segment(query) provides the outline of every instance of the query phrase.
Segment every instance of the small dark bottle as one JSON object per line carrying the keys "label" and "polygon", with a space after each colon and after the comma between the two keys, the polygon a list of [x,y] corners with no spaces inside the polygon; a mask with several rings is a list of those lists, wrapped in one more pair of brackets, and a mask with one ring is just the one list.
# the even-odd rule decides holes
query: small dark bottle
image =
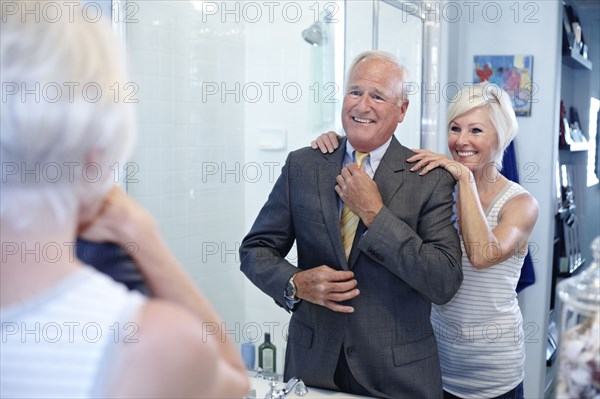
{"label": "small dark bottle", "polygon": [[259,346],[258,351],[258,365],[264,373],[276,373],[276,347],[271,341],[270,337],[270,333],[265,333],[265,341]]}

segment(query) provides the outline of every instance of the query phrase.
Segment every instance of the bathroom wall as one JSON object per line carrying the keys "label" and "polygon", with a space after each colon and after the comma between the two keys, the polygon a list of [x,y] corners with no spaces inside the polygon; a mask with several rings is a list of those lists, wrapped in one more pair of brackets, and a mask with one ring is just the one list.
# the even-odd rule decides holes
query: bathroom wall
{"label": "bathroom wall", "polygon": [[127,24],[128,61],[132,81],[139,90],[135,95],[138,100],[138,141],[132,161],[136,172],[128,182],[128,191],[156,217],[161,231],[177,257],[215,306],[224,319],[232,322],[244,320],[244,282],[238,269],[236,241],[244,232],[244,184],[238,171],[226,172],[224,166],[233,167],[244,162],[244,104],[240,101],[222,101],[221,96],[212,94],[214,87],[233,87],[245,75],[245,41],[243,25],[203,13],[200,2],[178,1],[135,2],[136,8],[129,8],[131,22]]}

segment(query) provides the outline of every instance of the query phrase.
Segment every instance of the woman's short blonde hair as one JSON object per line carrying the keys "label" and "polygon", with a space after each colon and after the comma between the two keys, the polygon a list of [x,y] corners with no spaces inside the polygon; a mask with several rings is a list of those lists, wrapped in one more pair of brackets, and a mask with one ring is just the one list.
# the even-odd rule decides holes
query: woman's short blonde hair
{"label": "woman's short blonde hair", "polygon": [[516,117],[509,94],[497,85],[487,82],[482,82],[463,89],[453,98],[448,109],[447,118],[447,128],[450,132],[450,125],[454,119],[476,108],[481,107],[488,110],[491,122],[496,130],[499,144],[494,160],[501,169],[503,156],[505,150],[516,135],[518,128]]}
{"label": "woman's short blonde hair", "polygon": [[[2,85],[0,154],[2,166],[2,189],[0,205],[0,220],[25,229],[36,221],[28,217],[31,210],[42,206],[50,209],[59,222],[69,212],[75,210],[83,199],[104,195],[114,182],[115,168],[121,168],[133,145],[135,125],[132,106],[124,102],[125,71],[119,46],[110,29],[109,21],[86,22],[81,14],[64,9],[61,18],[51,20],[18,13],[3,16],[0,39],[0,66]],[[17,7],[26,8],[25,2],[17,2]]]}

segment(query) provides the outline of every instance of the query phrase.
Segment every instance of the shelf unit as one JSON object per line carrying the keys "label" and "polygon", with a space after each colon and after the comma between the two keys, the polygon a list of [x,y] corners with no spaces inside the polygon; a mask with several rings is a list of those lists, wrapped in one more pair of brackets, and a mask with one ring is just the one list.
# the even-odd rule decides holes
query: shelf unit
{"label": "shelf unit", "polygon": [[592,62],[581,55],[575,48],[571,47],[569,52],[563,51],[562,63],[576,69],[583,69],[592,70]]}
{"label": "shelf unit", "polygon": [[[563,194],[560,200],[561,206],[556,210],[553,249],[552,270],[546,362],[545,398],[553,397],[554,393],[556,370],[555,354],[559,344],[559,337],[557,331],[557,314],[554,310],[556,303],[556,284],[565,278],[570,277],[584,269],[586,261],[580,251],[581,224],[585,222],[581,213],[585,205],[583,201],[583,191],[586,185],[585,164],[587,160],[586,152],[589,148],[589,141],[582,141],[559,144],[559,165],[568,165],[572,172],[569,183],[572,189],[568,201]],[[566,108],[572,106],[583,112],[589,108],[589,80],[581,79],[591,74],[593,66],[592,62],[580,53],[580,47],[574,43],[573,33],[567,34],[571,22],[567,15],[567,7],[574,7],[570,12],[577,18],[576,6],[571,1],[563,3],[563,34],[561,84],[561,99],[564,103]],[[581,29],[583,33],[596,27],[582,25]],[[584,97],[588,97],[586,106]]]}
{"label": "shelf unit", "polygon": [[586,140],[586,142],[576,142],[559,146],[559,150],[564,151],[573,152],[588,151],[589,147],[589,144]]}

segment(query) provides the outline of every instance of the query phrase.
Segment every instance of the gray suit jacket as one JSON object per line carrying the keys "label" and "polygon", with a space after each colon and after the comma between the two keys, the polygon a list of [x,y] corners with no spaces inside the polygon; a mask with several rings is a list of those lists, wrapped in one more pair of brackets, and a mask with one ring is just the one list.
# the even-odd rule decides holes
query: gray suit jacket
{"label": "gray suit jacket", "polygon": [[254,284],[287,310],[284,291],[287,280],[299,270],[284,258],[296,240],[299,269],[306,269],[326,265],[336,269],[353,271],[360,290],[360,295],[347,303],[356,309],[352,314],[338,313],[306,301],[296,304],[290,323],[286,355],[285,379],[295,376],[303,379],[305,384],[330,389],[337,389],[333,377],[342,345],[349,365],[355,378],[374,396],[388,398],[442,398],[442,389],[437,347],[430,319],[431,303],[442,304],[450,300],[457,291],[462,280],[461,253],[458,235],[452,223],[453,189],[455,182],[448,172],[438,167],[423,177],[409,170],[411,166],[406,161],[413,153],[393,138],[374,176],[385,205],[368,230],[360,221],[349,261],[345,259],[341,237],[338,198],[334,188],[341,169],[345,150],[345,140],[333,154],[322,154],[316,150],[305,148],[290,153],[282,172],[267,201],[241,246],[241,269]]}

